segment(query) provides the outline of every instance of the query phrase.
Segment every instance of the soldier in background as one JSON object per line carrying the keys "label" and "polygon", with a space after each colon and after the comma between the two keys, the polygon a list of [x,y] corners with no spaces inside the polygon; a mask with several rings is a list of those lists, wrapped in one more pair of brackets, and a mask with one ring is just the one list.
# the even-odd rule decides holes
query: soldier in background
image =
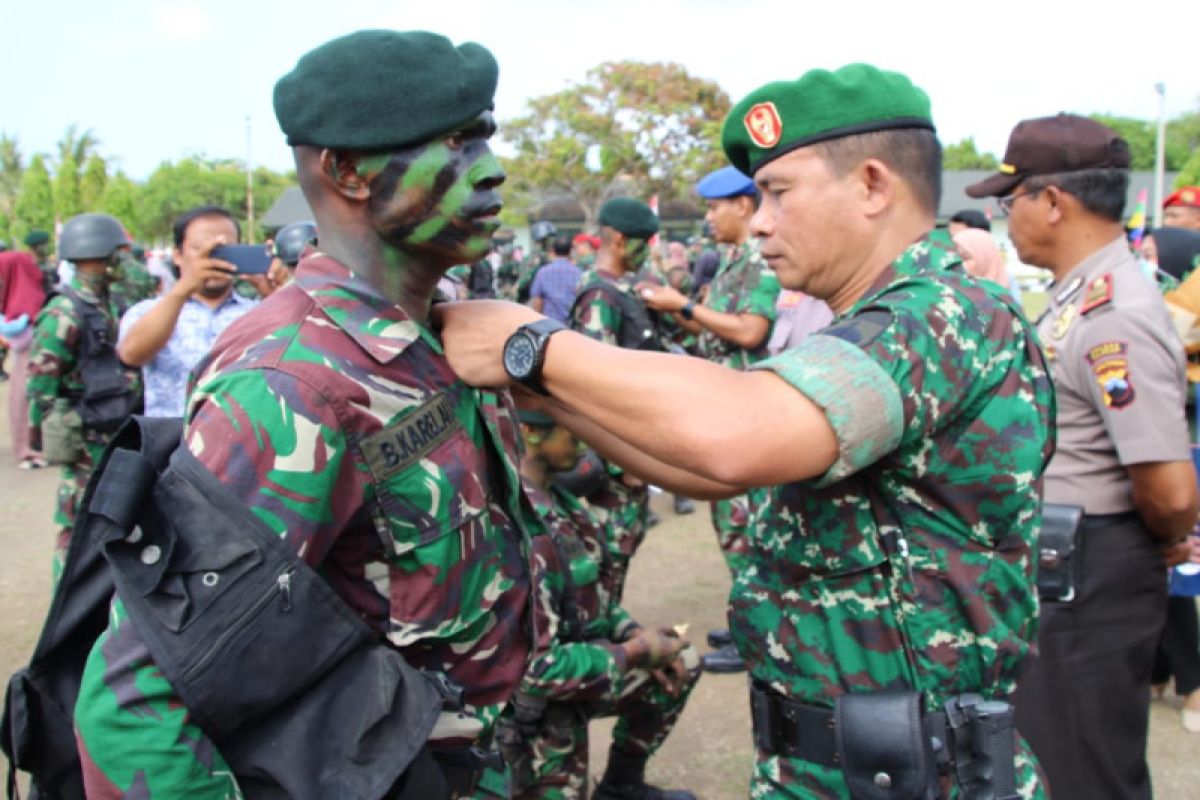
{"label": "soldier in background", "polygon": [[1180,188],[1167,197],[1163,203],[1163,225],[1169,227],[1179,227],[1200,230],[1200,186],[1185,186]]}
{"label": "soldier in background", "polygon": [[131,414],[141,412],[142,390],[139,370],[126,368],[118,359],[115,348],[120,311],[111,291],[114,282],[112,271],[129,243],[121,223],[106,214],[81,214],[65,222],[59,239],[59,255],[75,265],[74,277],[49,300],[37,317],[28,366],[27,393],[29,400],[30,446],[62,469],[53,521],[59,526],[52,571],[56,580],[61,571],[82,495],[93,470],[113,434]]}
{"label": "soldier in background", "polygon": [[539,636],[535,657],[497,733],[514,775],[514,798],[549,800],[579,800],[587,795],[589,721],[599,716],[618,716],[604,778],[591,797],[595,800],[695,800],[689,791],[665,791],[644,783],[645,764],[670,733],[700,675],[695,650],[672,628],[643,629],[617,602],[618,585],[604,527],[580,500],[550,480],[556,475],[573,469],[580,457],[580,444],[573,434],[542,412],[524,408],[519,411],[526,448],[521,463],[523,485],[547,531],[532,538],[532,558],[538,586],[536,625]]}
{"label": "soldier in background", "polygon": [[530,299],[530,293],[533,282],[540,268],[554,259],[553,242],[557,234],[557,227],[551,222],[543,220],[536,222],[532,225],[530,234],[533,244],[531,251],[522,263],[516,289],[516,301],[520,303],[528,303]]}
{"label": "soldier in background", "polygon": [[27,248],[34,256],[43,277],[43,290],[48,298],[58,282],[57,267],[51,261],[49,256],[50,242],[50,236],[46,231],[34,230],[26,235],[24,242]]}

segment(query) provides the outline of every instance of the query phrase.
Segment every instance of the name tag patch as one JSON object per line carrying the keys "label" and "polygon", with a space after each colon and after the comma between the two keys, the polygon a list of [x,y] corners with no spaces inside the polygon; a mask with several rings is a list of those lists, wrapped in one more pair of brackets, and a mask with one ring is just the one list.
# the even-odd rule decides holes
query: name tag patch
{"label": "name tag patch", "polygon": [[445,393],[436,396],[405,417],[363,440],[361,445],[364,456],[371,471],[377,480],[383,481],[409,468],[450,438],[462,426],[456,415],[453,396]]}

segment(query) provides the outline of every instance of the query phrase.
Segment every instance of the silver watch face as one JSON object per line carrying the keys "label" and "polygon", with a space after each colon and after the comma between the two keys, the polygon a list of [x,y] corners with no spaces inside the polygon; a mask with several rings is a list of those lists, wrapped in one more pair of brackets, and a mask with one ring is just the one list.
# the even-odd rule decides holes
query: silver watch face
{"label": "silver watch face", "polygon": [[508,374],[518,380],[526,378],[532,374],[536,357],[536,347],[531,337],[523,331],[517,335],[510,338],[505,347],[503,353],[504,366]]}

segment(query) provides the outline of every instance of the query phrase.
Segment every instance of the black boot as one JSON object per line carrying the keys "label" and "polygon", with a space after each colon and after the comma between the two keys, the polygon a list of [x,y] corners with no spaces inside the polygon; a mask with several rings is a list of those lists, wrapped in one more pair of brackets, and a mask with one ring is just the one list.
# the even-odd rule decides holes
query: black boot
{"label": "black boot", "polygon": [[696,800],[695,794],[684,790],[663,790],[645,783],[644,776],[645,766],[648,756],[641,754],[628,754],[613,746],[609,752],[609,758],[604,777],[592,796],[593,800]]}
{"label": "black boot", "polygon": [[676,515],[683,515],[692,514],[695,510],[694,502],[689,498],[679,495],[674,495],[673,500],[674,511]]}
{"label": "black boot", "polygon": [[745,671],[745,664],[734,645],[730,644],[722,647],[701,657],[701,664],[705,671],[715,673],[733,673]]}
{"label": "black boot", "polygon": [[708,632],[707,637],[707,641],[710,647],[717,649],[734,644],[731,632],[727,629],[713,629]]}

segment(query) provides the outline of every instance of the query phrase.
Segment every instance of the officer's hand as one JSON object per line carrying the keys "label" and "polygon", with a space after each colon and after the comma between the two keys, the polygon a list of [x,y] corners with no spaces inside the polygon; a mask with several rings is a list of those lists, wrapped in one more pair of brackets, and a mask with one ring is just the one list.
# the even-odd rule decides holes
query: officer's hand
{"label": "officer's hand", "polygon": [[679,697],[685,685],[686,669],[683,658],[680,656],[667,665],[659,669],[652,670],[652,674],[661,687],[672,697]]}
{"label": "officer's hand", "polygon": [[438,303],[431,311],[434,326],[440,329],[446,356],[452,368],[463,381],[474,386],[507,386],[511,381],[504,369],[502,361],[503,346],[508,338],[518,327],[544,318],[527,306],[500,300],[476,300],[467,302]]}
{"label": "officer's hand", "polygon": [[1193,554],[1193,545],[1191,541],[1194,537],[1189,536],[1187,540],[1164,546],[1161,548],[1167,567],[1173,567],[1188,562],[1191,558]]}
{"label": "officer's hand", "polygon": [[632,489],[638,489],[645,486],[645,482],[638,478],[626,472],[622,472],[620,476],[621,483],[625,486]]}
{"label": "officer's hand", "polygon": [[652,670],[666,666],[675,661],[679,654],[689,643],[670,628],[662,627],[653,629],[644,629],[639,632],[638,636],[648,649],[644,665]]}
{"label": "officer's hand", "polygon": [[662,286],[650,283],[638,283],[637,292],[649,308],[659,311],[675,312],[683,308],[689,299],[677,290],[668,286]]}

